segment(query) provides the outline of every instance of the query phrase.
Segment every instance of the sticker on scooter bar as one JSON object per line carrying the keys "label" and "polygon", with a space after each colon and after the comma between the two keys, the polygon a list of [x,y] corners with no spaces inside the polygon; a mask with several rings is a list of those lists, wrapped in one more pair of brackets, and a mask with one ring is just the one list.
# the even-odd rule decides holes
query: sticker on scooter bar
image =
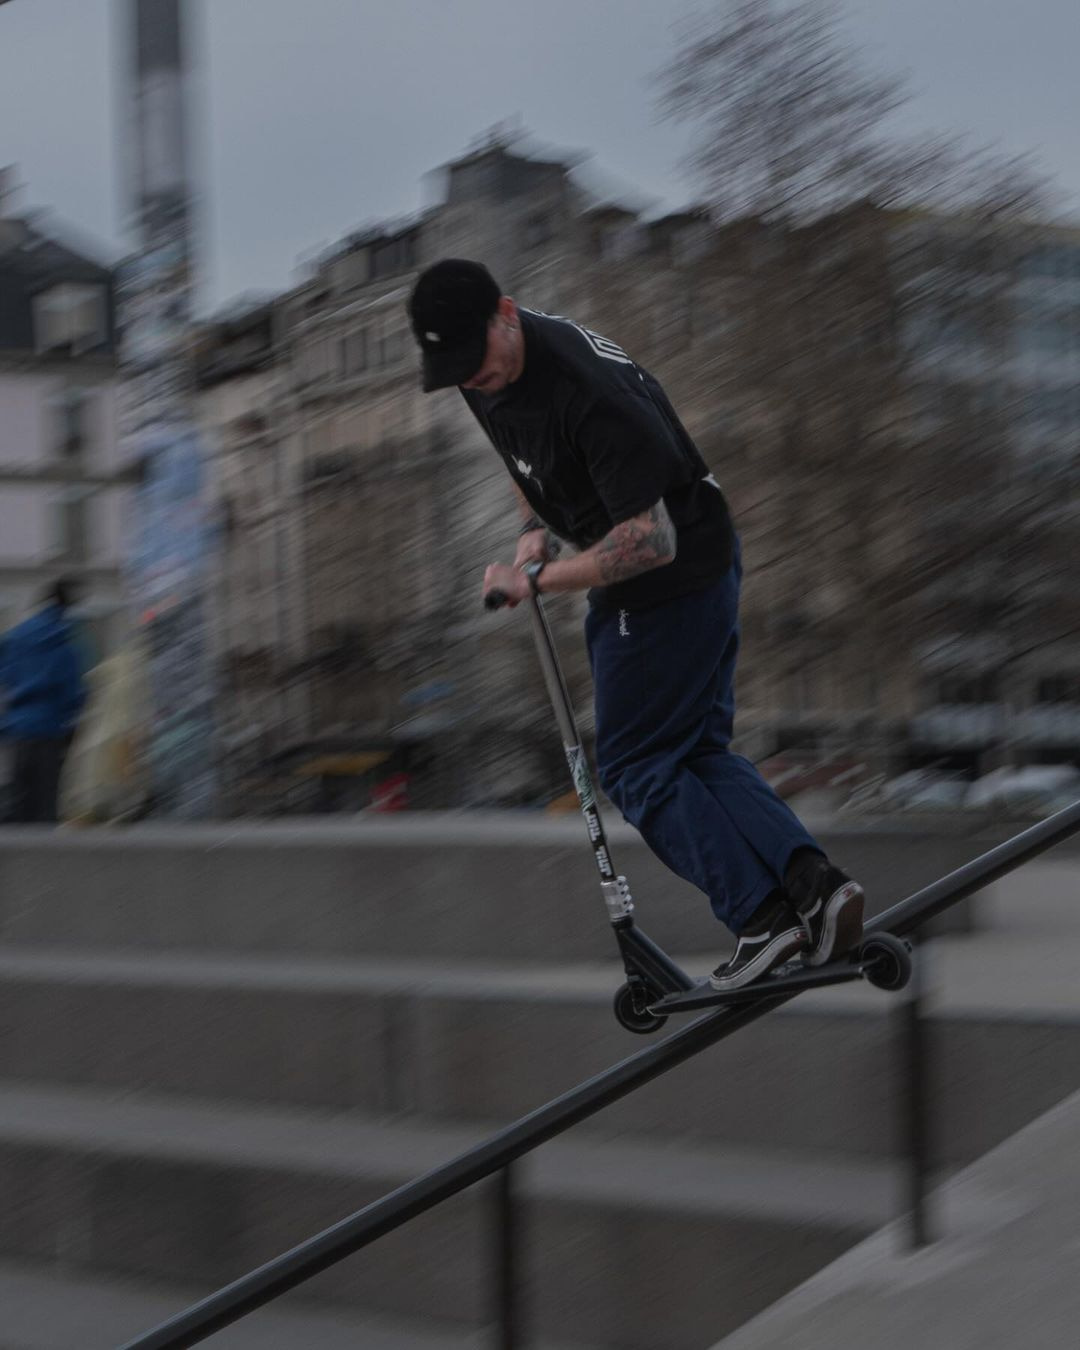
{"label": "sticker on scooter bar", "polygon": [[565,752],[577,794],[584,810],[595,806],[595,800],[585,752],[581,746],[566,747]]}

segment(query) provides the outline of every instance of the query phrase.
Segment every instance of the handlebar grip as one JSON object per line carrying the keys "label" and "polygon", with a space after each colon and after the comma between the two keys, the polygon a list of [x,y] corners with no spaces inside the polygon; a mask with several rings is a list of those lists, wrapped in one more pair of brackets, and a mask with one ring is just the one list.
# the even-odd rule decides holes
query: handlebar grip
{"label": "handlebar grip", "polygon": [[505,592],[496,589],[488,592],[484,599],[484,608],[490,611],[504,607],[507,603],[509,598]]}

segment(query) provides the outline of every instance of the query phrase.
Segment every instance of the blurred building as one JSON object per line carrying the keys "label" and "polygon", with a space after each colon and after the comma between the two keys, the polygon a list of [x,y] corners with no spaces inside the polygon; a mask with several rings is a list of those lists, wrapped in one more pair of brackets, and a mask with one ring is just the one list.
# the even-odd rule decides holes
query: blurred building
{"label": "blurred building", "polygon": [[[993,242],[967,221],[905,218],[868,210],[865,225],[836,231],[828,221],[782,243],[753,222],[718,232],[680,216],[640,228],[627,256],[591,271],[586,286],[589,318],[658,372],[733,504],[746,555],[739,727],[746,750],[758,758],[782,750],[865,763],[884,771],[931,762],[973,773],[1006,761],[1080,759],[1080,616],[1073,560],[1080,555],[1080,232],[1039,226]],[[784,343],[770,342],[770,332],[792,322],[790,292],[746,298],[753,249],[803,251],[795,281],[833,270],[812,321]],[[624,242],[635,228],[627,219],[620,226]]]}
{"label": "blurred building", "polygon": [[273,422],[282,372],[276,364],[275,307],[269,302],[241,302],[196,334],[194,366],[220,534],[219,573],[213,592],[211,644],[218,673],[217,734],[227,793],[255,795],[277,753],[304,732],[308,699],[303,670],[301,521],[293,508],[292,483],[286,458],[287,444]]}
{"label": "blurred building", "polygon": [[117,440],[117,386],[113,272],[40,216],[14,212],[11,169],[0,174],[0,628],[6,627],[33,607],[45,586],[61,574],[80,580],[83,598],[78,610],[93,654],[101,654],[121,633],[121,540],[124,503],[130,489],[120,467]]}
{"label": "blurred building", "polygon": [[984,768],[1006,761],[1052,761],[1080,758],[1080,610],[1075,561],[1080,555],[1080,230],[1039,226],[1018,237],[1000,324],[981,332],[961,323],[926,344],[923,367],[941,403],[963,391],[976,415],[968,423],[1000,443],[996,465],[984,455],[981,473],[970,473],[939,503],[930,523],[958,554],[957,565],[927,586],[922,600],[933,617],[913,647],[918,659],[918,706],[906,729],[909,744],[923,760],[939,757]]}
{"label": "blurred building", "polygon": [[[526,275],[532,303],[555,301],[559,263],[577,253],[584,199],[563,165],[518,156],[497,142],[445,167],[444,201],[418,219],[358,232],[320,259],[305,282],[275,302],[260,335],[273,344],[271,358],[249,330],[262,317],[210,325],[199,338],[203,418],[215,444],[229,544],[221,601],[229,724],[277,775],[319,779],[316,792],[296,799],[362,804],[381,777],[407,773],[414,803],[528,799],[542,792],[560,748],[543,717],[544,697],[524,626],[483,615],[478,597],[483,566],[514,547],[517,517],[506,478],[455,395],[422,396],[405,305],[417,269],[444,253],[468,251],[487,257],[508,281]],[[251,633],[256,619],[278,633],[274,655]]]}
{"label": "blurred building", "polygon": [[[359,231],[322,255],[292,292],[207,328],[199,341],[204,420],[215,436],[230,549],[220,592],[232,739],[283,780],[318,779],[294,799],[360,805],[380,776],[405,771],[414,804],[537,801],[561,786],[561,756],[525,622],[481,612],[478,586],[487,561],[513,555],[517,518],[507,477],[455,392],[423,396],[404,303],[419,269],[442,255],[482,257],[507,291],[529,306],[576,317],[611,335],[660,376],[732,502],[747,552],[740,728],[742,747],[759,757],[785,748],[895,768],[932,759],[984,766],[1004,754],[1080,756],[1080,650],[1067,630],[1080,624],[1069,562],[1080,548],[1075,486],[1080,468],[1080,237],[1046,230],[1028,242],[992,338],[952,321],[931,333],[884,321],[897,310],[897,268],[840,258],[846,290],[835,291],[854,351],[873,341],[914,346],[902,383],[887,393],[851,384],[842,340],[828,352],[807,333],[803,422],[781,414],[769,395],[769,329],[787,310],[746,309],[745,250],[778,246],[754,224],[718,231],[695,210],[650,220],[619,194],[598,193],[571,164],[525,154],[498,136],[439,170],[437,202],[416,218]],[[549,603],[582,719],[588,725],[588,682],[576,598]],[[866,234],[872,254],[897,248],[898,222],[880,216]],[[794,245],[825,261],[834,246],[825,233]],[[757,327],[761,350],[737,328]]]}

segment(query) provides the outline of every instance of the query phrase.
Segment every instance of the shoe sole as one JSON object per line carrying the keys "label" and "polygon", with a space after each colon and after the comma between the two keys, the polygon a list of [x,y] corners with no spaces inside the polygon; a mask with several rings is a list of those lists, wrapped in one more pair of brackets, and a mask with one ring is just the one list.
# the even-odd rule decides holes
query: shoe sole
{"label": "shoe sole", "polygon": [[812,952],[803,955],[804,964],[811,966],[822,965],[849,952],[859,944],[863,933],[864,893],[862,887],[856,882],[847,882],[831,895],[825,905],[821,942]]}
{"label": "shoe sole", "polygon": [[741,988],[759,979],[771,970],[805,949],[807,940],[805,930],[794,929],[778,935],[769,943],[732,978],[719,980],[714,976],[709,976],[709,985],[715,992],[722,993]]}

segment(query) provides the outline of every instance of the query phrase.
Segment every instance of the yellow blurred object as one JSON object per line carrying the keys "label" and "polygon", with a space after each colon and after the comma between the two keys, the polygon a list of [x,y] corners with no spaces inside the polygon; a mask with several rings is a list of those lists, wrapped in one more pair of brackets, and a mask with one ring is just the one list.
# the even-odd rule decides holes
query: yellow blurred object
{"label": "yellow blurred object", "polygon": [[108,822],[135,814],[147,802],[150,786],[146,759],[151,705],[148,692],[146,649],[142,638],[134,637],[90,672],[87,678],[91,694],[63,769],[60,793],[60,817],[65,823],[83,825]]}
{"label": "yellow blurred object", "polygon": [[343,754],[326,754],[305,762],[296,768],[296,773],[301,776],[357,776],[382,763],[390,757],[391,750]]}

